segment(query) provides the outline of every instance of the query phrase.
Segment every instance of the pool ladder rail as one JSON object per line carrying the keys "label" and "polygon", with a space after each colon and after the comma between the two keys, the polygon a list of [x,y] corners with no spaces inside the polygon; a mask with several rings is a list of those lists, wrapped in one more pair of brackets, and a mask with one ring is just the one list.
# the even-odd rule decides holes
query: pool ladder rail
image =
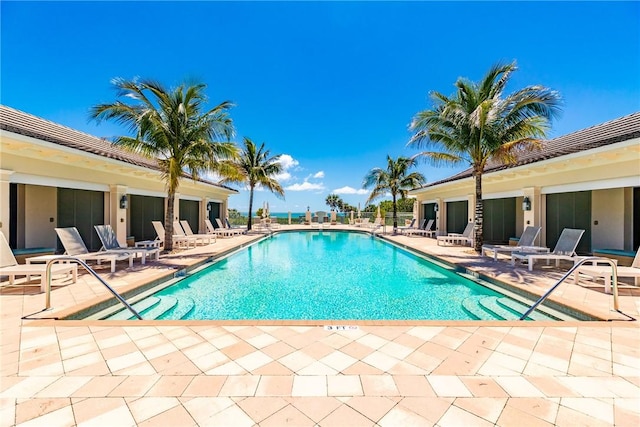
{"label": "pool ladder rail", "polygon": [[45,291],[45,307],[43,311],[50,310],[51,308],[51,271],[52,265],[58,262],[75,262],[85,268],[85,270],[95,278],[112,293],[117,300],[121,303],[139,320],[143,320],[139,313],[116,291],[107,283],[84,261],[76,257],[70,256],[61,256],[49,261],[46,266],[45,275],[47,285]]}
{"label": "pool ladder rail", "polygon": [[578,268],[587,262],[598,263],[604,263],[609,264],[612,268],[612,291],[615,311],[635,321],[636,319],[623,313],[619,309],[618,292],[617,267],[616,262],[608,258],[596,257],[585,257],[574,263],[573,267],[561,278],[544,294],[518,319],[521,320],[525,320],[529,315],[532,312],[554,291]]}

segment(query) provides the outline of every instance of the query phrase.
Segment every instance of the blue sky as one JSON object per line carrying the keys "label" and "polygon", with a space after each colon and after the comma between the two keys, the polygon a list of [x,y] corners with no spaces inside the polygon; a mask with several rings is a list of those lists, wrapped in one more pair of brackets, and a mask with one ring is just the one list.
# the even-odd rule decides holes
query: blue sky
{"label": "blue sky", "polygon": [[[211,104],[230,99],[237,106],[230,112],[237,129],[237,142],[245,136],[257,143],[265,142],[273,154],[282,154],[287,170],[281,181],[286,190],[285,202],[263,191],[256,193],[256,205],[268,200],[272,211],[303,211],[308,205],[313,210],[327,209],[324,200],[333,191],[354,206],[365,201],[368,194],[359,194],[364,176],[372,167],[385,167],[386,156],[412,156],[416,151],[405,146],[410,136],[407,126],[417,112],[431,107],[430,90],[450,94],[458,76],[478,81],[493,63],[517,61],[519,68],[506,92],[537,83],[559,91],[564,101],[562,116],[554,122],[549,137],[560,136],[640,110],[640,2],[160,2],[1,2],[0,101],[6,105],[100,137],[111,137],[125,132],[115,124],[89,122],[88,111],[92,105],[115,100],[111,78],[155,78],[170,87],[185,81],[206,83]],[[432,183],[464,168],[436,168],[423,164],[418,169]],[[242,210],[248,207],[248,194],[243,191],[230,199],[230,206]]]}

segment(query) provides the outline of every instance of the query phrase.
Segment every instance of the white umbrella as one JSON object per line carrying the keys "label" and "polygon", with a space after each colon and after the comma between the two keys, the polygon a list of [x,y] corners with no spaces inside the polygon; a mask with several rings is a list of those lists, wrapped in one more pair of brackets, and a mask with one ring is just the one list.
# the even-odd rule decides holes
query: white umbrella
{"label": "white umbrella", "polygon": [[380,207],[378,204],[377,211],[377,218],[380,219],[381,219],[381,214]]}
{"label": "white umbrella", "polygon": [[269,204],[270,203],[266,202],[266,217],[269,217]]}
{"label": "white umbrella", "polygon": [[358,205],[358,218],[362,217],[361,216],[360,202]]}

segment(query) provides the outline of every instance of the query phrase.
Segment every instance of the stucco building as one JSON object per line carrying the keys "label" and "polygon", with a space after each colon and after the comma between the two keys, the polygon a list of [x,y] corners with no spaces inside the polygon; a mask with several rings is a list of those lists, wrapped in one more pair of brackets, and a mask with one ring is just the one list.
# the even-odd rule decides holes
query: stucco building
{"label": "stucco building", "polygon": [[[508,243],[510,238],[519,236],[526,225],[541,225],[540,244],[553,248],[563,228],[586,229],[578,249],[578,253],[588,253],[597,248],[636,250],[640,244],[640,111],[614,120],[547,141],[541,150],[521,155],[515,165],[489,164],[482,178],[484,211],[484,240],[488,243]],[[418,199],[421,218],[434,219],[439,234],[462,231],[468,221],[474,221],[475,189],[471,168],[446,179],[431,183],[409,193]]]}
{"label": "stucco building", "polygon": [[[0,230],[4,233],[13,249],[39,247],[56,247],[55,227],[77,227],[89,249],[97,250],[101,246],[93,225],[111,224],[122,243],[128,236],[138,240],[154,239],[156,235],[151,220],[164,221],[167,197],[165,185],[155,161],[123,150],[103,139],[89,135],[5,106],[0,106]],[[195,181],[186,177],[181,180],[175,202],[175,219],[187,220],[194,231],[205,231],[204,218],[222,218],[228,209],[228,196],[238,194],[236,190],[203,179]]]}

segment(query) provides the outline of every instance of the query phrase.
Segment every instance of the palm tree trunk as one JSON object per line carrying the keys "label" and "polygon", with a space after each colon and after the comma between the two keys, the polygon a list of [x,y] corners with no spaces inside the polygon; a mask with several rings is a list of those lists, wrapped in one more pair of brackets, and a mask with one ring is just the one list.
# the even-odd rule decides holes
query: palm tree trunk
{"label": "palm tree trunk", "polygon": [[175,206],[175,189],[170,188],[168,191],[167,210],[165,216],[165,234],[164,251],[172,251],[173,247],[173,241],[172,237],[174,233],[173,232],[173,221]]}
{"label": "palm tree trunk", "polygon": [[394,192],[392,195],[393,220],[393,234],[396,234],[398,225],[397,222],[397,204],[396,195]]}
{"label": "palm tree trunk", "polygon": [[252,228],[252,215],[253,195],[253,191],[254,189],[252,185],[250,188],[249,208],[248,209],[248,218],[247,231],[250,231]]}
{"label": "palm tree trunk", "polygon": [[483,243],[483,211],[482,188],[482,170],[474,170],[475,182],[475,207],[474,230],[474,250],[479,253],[481,251]]}

